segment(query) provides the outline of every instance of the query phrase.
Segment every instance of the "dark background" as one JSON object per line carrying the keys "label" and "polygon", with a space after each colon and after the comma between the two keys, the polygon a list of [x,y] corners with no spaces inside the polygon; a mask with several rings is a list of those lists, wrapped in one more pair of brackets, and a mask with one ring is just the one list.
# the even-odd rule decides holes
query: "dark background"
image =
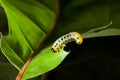
{"label": "dark background", "polygon": [[48,78],[48,80],[120,80],[120,38],[119,36],[115,36],[113,37],[106,37],[96,38],[88,39],[84,39],[84,41],[82,45],[78,45],[73,42],[68,44],[66,49],[71,49],[71,52],[63,62],[60,66],[51,72]]}

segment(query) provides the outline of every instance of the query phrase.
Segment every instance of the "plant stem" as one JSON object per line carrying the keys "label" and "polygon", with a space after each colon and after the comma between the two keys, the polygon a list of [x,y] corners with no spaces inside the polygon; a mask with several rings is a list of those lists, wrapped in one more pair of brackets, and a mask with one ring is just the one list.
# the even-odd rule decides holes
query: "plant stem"
{"label": "plant stem", "polygon": [[29,64],[33,58],[34,56],[34,52],[32,56],[31,54],[31,56],[24,65],[21,70],[18,74],[15,80],[21,80],[23,74]]}

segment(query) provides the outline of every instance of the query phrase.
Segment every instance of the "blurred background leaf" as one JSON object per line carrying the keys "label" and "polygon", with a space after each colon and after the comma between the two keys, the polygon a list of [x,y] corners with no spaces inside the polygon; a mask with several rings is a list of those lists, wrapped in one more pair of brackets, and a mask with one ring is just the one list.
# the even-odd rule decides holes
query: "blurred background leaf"
{"label": "blurred background leaf", "polygon": [[7,79],[11,80],[15,80],[13,79],[17,76],[18,70],[13,67],[10,63],[6,62],[2,63],[4,62],[0,62],[0,80],[9,80]]}
{"label": "blurred background leaf", "polygon": [[[119,16],[120,10],[119,12],[120,7],[118,6],[120,2],[117,0],[86,0],[64,0],[64,2],[60,1],[61,2],[60,9],[61,7],[61,12],[57,23],[55,29],[53,30],[53,34],[57,37],[63,34],[65,34],[71,31],[76,31],[82,34],[84,38],[98,37],[101,36],[111,36],[120,35],[119,31],[120,31],[119,23],[120,15]],[[105,29],[101,30],[97,32],[91,33],[86,33],[90,30],[96,28],[102,27],[109,24],[112,20],[113,23]]]}

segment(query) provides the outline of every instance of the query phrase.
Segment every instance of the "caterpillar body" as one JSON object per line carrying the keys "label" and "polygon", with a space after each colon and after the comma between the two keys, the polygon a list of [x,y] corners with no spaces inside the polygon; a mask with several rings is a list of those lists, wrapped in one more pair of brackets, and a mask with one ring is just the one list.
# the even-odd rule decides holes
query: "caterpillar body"
{"label": "caterpillar body", "polygon": [[62,47],[66,46],[67,43],[74,41],[78,44],[82,44],[83,40],[82,36],[77,32],[71,32],[69,33],[64,35],[57,39],[52,46],[51,50],[53,51],[51,52],[55,52],[54,53],[59,51]]}

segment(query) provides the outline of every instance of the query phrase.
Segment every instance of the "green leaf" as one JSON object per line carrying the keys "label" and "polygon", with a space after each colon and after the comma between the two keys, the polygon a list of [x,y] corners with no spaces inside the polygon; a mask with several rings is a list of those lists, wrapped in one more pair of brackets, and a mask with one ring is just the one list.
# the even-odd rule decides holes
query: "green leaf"
{"label": "green leaf", "polygon": [[[86,38],[98,37],[107,36],[115,36],[120,35],[120,29],[110,28],[108,27],[112,24],[112,20],[108,25],[101,27],[92,29],[88,31],[87,32],[82,34],[83,37]],[[107,30],[107,28],[108,28],[108,29]]]}
{"label": "green leaf", "polygon": [[23,80],[37,76],[43,74],[48,71],[52,70],[53,69],[61,63],[68,54],[70,52],[66,52],[63,50],[59,51],[61,52],[57,52],[55,53],[51,52],[51,46],[50,46],[46,48],[45,48],[41,51],[40,51],[38,55],[35,56],[27,68],[22,78],[22,80]]}
{"label": "green leaf", "polygon": [[120,29],[119,29],[109,28],[111,29],[106,29],[99,32],[87,33],[82,34],[83,37],[86,38],[101,37],[106,36],[120,36]]}
{"label": "green leaf", "polygon": [[1,47],[2,51],[4,54],[13,65],[19,70],[23,67],[24,63],[27,61],[30,56],[38,46],[40,44],[41,44],[48,34],[52,28],[53,27],[53,23],[55,23],[56,16],[55,12],[54,12],[47,7],[41,3],[36,1],[27,0],[23,1],[25,0],[0,0],[0,2],[6,13],[8,21],[9,27],[9,34],[7,36],[3,36],[1,39]]}

